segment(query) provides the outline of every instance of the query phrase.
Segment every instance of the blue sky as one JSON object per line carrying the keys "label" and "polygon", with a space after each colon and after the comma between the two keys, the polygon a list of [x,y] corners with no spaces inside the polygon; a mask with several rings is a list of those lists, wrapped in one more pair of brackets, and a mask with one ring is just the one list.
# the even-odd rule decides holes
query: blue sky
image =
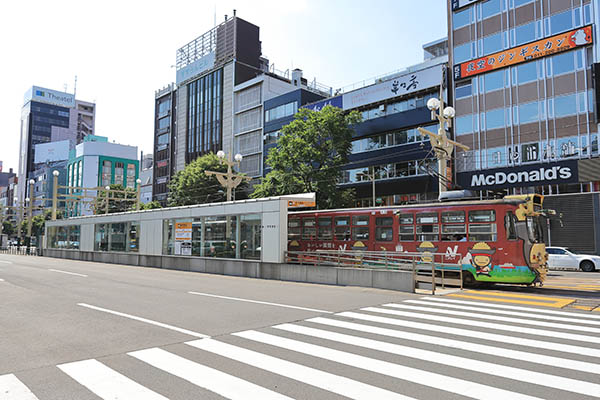
{"label": "blue sky", "polygon": [[263,0],[179,1],[125,1],[105,0],[101,2],[61,0],[51,1],[33,0],[28,2],[10,2],[3,6],[3,22],[0,26],[0,53],[3,61],[0,65],[3,93],[0,97],[0,120],[4,145],[0,149],[0,160],[4,160],[4,168],[17,167],[19,146],[20,114],[24,92],[33,85],[59,90],[73,91],[74,76],[78,75],[77,98],[97,103],[97,133],[124,144],[136,145],[145,152],[152,151],[153,109],[154,91],[175,80],[174,62],[176,49],[213,27],[215,12],[218,24],[236,8],[238,16],[259,26],[264,54],[278,70],[301,68],[309,81],[316,77],[317,81],[335,89],[423,61],[422,45],[446,36],[446,0],[391,0],[366,2],[358,0],[306,0],[286,1]]}

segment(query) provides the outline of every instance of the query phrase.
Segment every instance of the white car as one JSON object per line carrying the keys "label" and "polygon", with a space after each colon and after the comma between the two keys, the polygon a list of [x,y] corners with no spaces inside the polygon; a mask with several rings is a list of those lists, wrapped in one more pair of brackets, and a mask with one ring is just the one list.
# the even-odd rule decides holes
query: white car
{"label": "white car", "polygon": [[578,254],[568,248],[560,247],[545,247],[548,254],[548,266],[550,269],[557,268],[564,269],[580,269],[585,272],[592,272],[596,270],[600,270],[600,257],[595,255],[590,255]]}

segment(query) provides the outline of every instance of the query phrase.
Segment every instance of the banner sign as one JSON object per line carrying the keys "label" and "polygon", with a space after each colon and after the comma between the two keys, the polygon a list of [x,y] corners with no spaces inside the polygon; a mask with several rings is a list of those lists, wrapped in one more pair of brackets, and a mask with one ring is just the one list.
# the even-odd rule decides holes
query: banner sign
{"label": "banner sign", "polygon": [[573,183],[578,182],[578,164],[576,160],[569,160],[560,162],[517,166],[509,168],[502,168],[474,171],[457,174],[457,184],[464,189],[479,190],[490,190],[507,188],[512,187],[521,187]]}
{"label": "banner sign", "polygon": [[437,65],[432,67],[402,75],[388,80],[384,82],[362,88],[343,94],[343,110],[353,109],[365,105],[408,94],[425,89],[440,85],[442,78],[442,65]]}
{"label": "banner sign", "polygon": [[323,108],[328,105],[339,108],[343,108],[343,97],[341,96],[335,96],[337,97],[333,97],[326,99],[310,104],[300,107],[309,109],[313,111],[319,111]]}
{"label": "banner sign", "polygon": [[192,235],[192,222],[176,222],[175,225],[175,241],[191,241]]}
{"label": "banner sign", "polygon": [[213,68],[215,64],[215,54],[216,53],[212,52],[176,71],[176,81],[177,85],[206,71]]}
{"label": "banner sign", "polygon": [[478,59],[461,63],[454,66],[454,79],[457,80],[502,68],[522,63],[536,59],[593,43],[592,25],[587,26],[563,33],[527,44],[498,52]]}
{"label": "banner sign", "polygon": [[481,0],[452,0],[452,10],[455,11],[459,9],[480,1]]}

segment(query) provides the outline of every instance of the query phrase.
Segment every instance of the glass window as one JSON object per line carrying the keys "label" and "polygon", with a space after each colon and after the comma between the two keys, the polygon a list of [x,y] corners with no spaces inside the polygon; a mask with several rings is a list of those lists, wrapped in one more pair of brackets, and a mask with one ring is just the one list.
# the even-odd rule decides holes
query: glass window
{"label": "glass window", "polygon": [[376,241],[393,241],[393,217],[377,217],[375,223],[376,221],[376,236],[375,234]]}
{"label": "glass window", "polygon": [[129,243],[128,247],[128,251],[134,252],[138,252],[139,250],[139,222],[130,222],[128,242]]}
{"label": "glass window", "polygon": [[167,133],[168,134],[164,134],[157,137],[157,144],[168,144],[169,142],[169,134]]}
{"label": "glass window", "polygon": [[504,88],[504,71],[500,70],[495,72],[488,73],[484,75],[484,83],[485,93],[487,93],[500,89]]}
{"label": "glass window", "polygon": [[136,172],[137,169],[135,164],[127,164],[127,168],[126,187],[129,188],[135,188],[135,184]]}
{"label": "glass window", "polygon": [[240,216],[240,257],[243,259],[247,259],[260,260],[261,258],[262,223],[260,214],[249,214]]}
{"label": "glass window", "polygon": [[497,33],[483,38],[483,55],[488,55],[494,53],[503,49],[502,37],[501,33]]}
{"label": "glass window", "polygon": [[552,57],[552,71],[555,76],[560,75],[566,73],[575,72],[575,66],[573,52],[566,52]]}
{"label": "glass window", "polygon": [[470,24],[471,20],[471,12],[473,8],[472,7],[468,7],[464,9],[453,14],[453,25],[454,29],[457,29],[467,25]]}
{"label": "glass window", "polygon": [[426,213],[416,213],[416,219],[417,225],[416,227],[417,241],[437,241],[438,239],[439,228],[438,221],[438,213],[424,212]]}
{"label": "glass window", "polygon": [[501,12],[501,1],[499,0],[487,0],[489,1],[482,2],[481,5],[481,11],[482,19],[485,19],[489,17],[497,14]]}
{"label": "glass window", "polygon": [[486,224],[469,224],[469,234],[468,241],[496,241],[497,236],[496,231],[496,224],[484,223]]}
{"label": "glass window", "polygon": [[513,7],[516,8],[534,1],[535,0],[511,0],[511,2],[514,1],[514,3]]}
{"label": "glass window", "polygon": [[521,124],[534,122],[538,122],[538,102],[532,102],[525,104],[519,105],[519,119]]}
{"label": "glass window", "polygon": [[537,62],[529,62],[516,67],[518,80],[518,84],[523,84],[529,82],[537,80]]}
{"label": "glass window", "polygon": [[553,35],[570,29],[573,27],[572,16],[572,11],[570,8],[569,10],[561,13],[556,14],[550,17],[550,21],[551,33]]}
{"label": "glass window", "polygon": [[350,240],[351,236],[350,223],[350,217],[335,217],[334,219],[335,229],[334,233],[335,237],[335,240],[339,240],[344,241]]}
{"label": "glass window", "polygon": [[367,215],[361,215],[359,216],[353,216],[352,219],[352,224],[355,226],[364,226],[369,225],[369,216]]}
{"label": "glass window", "polygon": [[442,212],[442,222],[445,223],[464,223],[465,221],[465,212],[463,211],[451,211],[447,212]]}
{"label": "glass window", "polygon": [[121,162],[115,162],[115,176],[114,183],[123,185],[124,179],[124,164]]}
{"label": "glass window", "polygon": [[590,24],[591,22],[591,8],[590,4],[588,4],[584,6],[584,23],[586,24]]}
{"label": "glass window", "polygon": [[536,40],[536,22],[532,22],[527,24],[519,26],[515,28],[515,45],[519,45]]}
{"label": "glass window", "polygon": [[485,113],[486,127],[487,130],[501,128],[505,126],[505,117],[504,108],[500,108],[498,109],[490,110]]}
{"label": "glass window", "polygon": [[303,221],[302,239],[307,240],[312,240],[316,239],[316,229],[315,218],[304,218]]}
{"label": "glass window", "polygon": [[554,114],[556,118],[577,114],[576,94],[571,94],[566,96],[554,97]]}
{"label": "glass window", "polygon": [[126,251],[126,223],[111,223],[110,226],[110,237],[109,241],[110,245],[110,251],[122,251],[120,252]]}
{"label": "glass window", "polygon": [[453,55],[454,59],[454,63],[460,63],[468,60],[472,58],[471,51],[471,44],[470,42],[455,47]]}
{"label": "glass window", "polygon": [[331,240],[332,238],[332,218],[330,217],[319,217],[318,220],[318,236],[317,236],[319,240]]}
{"label": "glass window", "polygon": [[456,99],[467,97],[470,97],[472,94],[472,86],[470,81],[469,83],[456,86],[455,95]]}
{"label": "glass window", "polygon": [[515,223],[515,218],[513,212],[509,211],[507,211],[505,217],[505,229],[507,237],[507,240],[517,240],[517,237]]}
{"label": "glass window", "polygon": [[353,227],[352,230],[352,236],[353,240],[368,240],[369,238],[369,227],[359,226],[361,227]]}
{"label": "glass window", "polygon": [[298,218],[290,218],[288,221],[288,240],[300,240],[301,234],[301,220]]}
{"label": "glass window", "polygon": [[471,210],[473,211],[469,211],[469,222],[495,222],[495,211],[493,210]]}

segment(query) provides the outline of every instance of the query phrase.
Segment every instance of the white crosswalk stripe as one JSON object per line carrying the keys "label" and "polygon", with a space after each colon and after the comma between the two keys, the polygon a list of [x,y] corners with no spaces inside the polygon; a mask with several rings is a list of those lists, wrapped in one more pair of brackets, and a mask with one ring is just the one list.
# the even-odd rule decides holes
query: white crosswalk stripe
{"label": "white crosswalk stripe", "polygon": [[[341,396],[353,399],[412,399],[458,397],[499,400],[552,398],[571,399],[600,396],[600,349],[598,336],[590,325],[598,325],[585,314],[562,312],[558,314],[531,307],[489,309],[483,302],[428,297],[353,311],[326,314],[297,322],[281,324],[258,330],[248,330],[217,338],[203,338],[177,345],[177,349],[154,347],[113,356],[109,359],[89,359],[54,366],[55,378],[63,377],[82,391],[103,399],[164,400],[170,397],[182,398],[182,392],[175,393],[178,379],[188,386],[183,398],[204,398],[209,393],[231,399],[287,400],[294,398]],[[0,400],[44,400],[48,398],[75,398],[65,393],[50,393],[61,389],[61,385],[40,388],[41,380],[28,378],[26,370],[0,376]],[[572,331],[584,331],[590,335],[577,334]]]}
{"label": "white crosswalk stripe", "polygon": [[38,398],[31,392],[29,388],[22,383],[15,375],[11,374],[5,375],[0,375],[0,400],[38,400]]}

